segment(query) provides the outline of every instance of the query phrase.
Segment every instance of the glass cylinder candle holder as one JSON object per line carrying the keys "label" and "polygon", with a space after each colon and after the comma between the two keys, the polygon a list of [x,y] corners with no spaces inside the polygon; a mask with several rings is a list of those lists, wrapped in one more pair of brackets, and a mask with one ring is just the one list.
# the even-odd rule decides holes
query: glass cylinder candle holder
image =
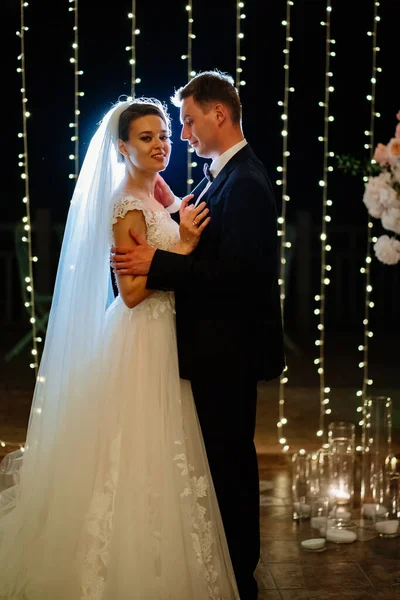
{"label": "glass cylinder candle holder", "polygon": [[309,474],[307,482],[307,494],[308,498],[315,498],[319,496],[320,486],[319,478],[318,457],[318,452],[308,453],[309,469]]}
{"label": "glass cylinder candle holder", "polygon": [[319,450],[317,454],[318,470],[318,496],[322,498],[330,498],[331,477],[330,468],[330,444],[324,444]]}
{"label": "glass cylinder candle holder", "polygon": [[311,532],[309,526],[307,531],[301,532],[301,548],[306,551],[311,552],[323,552],[326,548],[326,540],[328,525],[328,498],[320,497],[314,497],[310,502],[310,518]]}
{"label": "glass cylinder candle holder", "polygon": [[383,498],[382,502],[376,504],[373,518],[374,522],[374,526],[377,532],[380,537],[398,537],[400,534],[400,473],[398,469],[400,467],[398,459],[394,456],[390,455],[386,460],[385,483]]}
{"label": "glass cylinder candle holder", "polygon": [[363,450],[361,484],[361,498],[362,516],[366,519],[375,519],[378,505],[382,505],[380,512],[384,513],[385,481],[385,475],[387,468],[386,461],[391,455],[392,429],[392,403],[390,398],[383,396],[367,397],[364,408],[363,431]]}
{"label": "glass cylinder candle holder", "polygon": [[329,444],[336,439],[347,439],[355,448],[355,424],[351,422],[343,421],[337,421],[335,422],[331,422],[328,426],[328,440]]}
{"label": "glass cylinder candle holder", "polygon": [[336,527],[340,528],[352,526],[353,522],[354,472],[355,446],[355,426],[351,423],[340,422],[329,424],[329,454],[330,484],[329,493],[333,507],[330,515],[333,520],[332,527]]}
{"label": "glass cylinder candle holder", "polygon": [[328,525],[329,509],[329,497],[323,497],[319,496],[321,497],[316,498],[311,501],[311,515],[310,524],[312,529],[316,531],[320,531],[321,535],[326,536],[326,529]]}
{"label": "glass cylinder candle holder", "polygon": [[310,456],[304,451],[300,451],[292,455],[292,483],[293,505],[293,520],[308,519],[310,518],[311,508],[308,499],[308,490],[310,471]]}
{"label": "glass cylinder candle holder", "polygon": [[308,492],[307,496],[309,504],[321,502],[328,499],[329,508],[333,509],[333,503],[330,498],[330,489],[331,485],[330,474],[330,448],[329,444],[324,444],[318,451],[309,455],[309,466],[310,472],[308,480]]}

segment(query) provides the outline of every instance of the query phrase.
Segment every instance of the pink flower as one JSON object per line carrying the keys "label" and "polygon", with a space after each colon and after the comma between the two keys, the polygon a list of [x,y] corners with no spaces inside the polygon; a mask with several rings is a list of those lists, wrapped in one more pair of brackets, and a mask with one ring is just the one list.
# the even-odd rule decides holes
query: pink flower
{"label": "pink flower", "polygon": [[383,166],[389,163],[389,155],[387,146],[383,144],[379,143],[376,148],[374,153],[373,160],[374,160],[382,166]]}
{"label": "pink flower", "polygon": [[398,123],[396,127],[395,133],[395,137],[398,139],[400,139],[400,123]]}
{"label": "pink flower", "polygon": [[396,138],[392,138],[386,147],[389,159],[389,164],[393,166],[397,164],[400,160],[400,139]]}

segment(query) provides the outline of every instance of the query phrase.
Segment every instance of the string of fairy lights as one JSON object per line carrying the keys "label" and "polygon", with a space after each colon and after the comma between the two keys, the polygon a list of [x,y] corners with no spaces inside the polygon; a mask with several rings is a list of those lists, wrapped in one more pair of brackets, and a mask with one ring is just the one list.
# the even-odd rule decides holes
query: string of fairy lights
{"label": "string of fairy lights", "polygon": [[331,217],[328,213],[328,209],[332,206],[332,202],[328,197],[328,177],[333,168],[328,159],[334,157],[334,153],[329,150],[329,127],[334,118],[330,113],[330,96],[334,89],[330,79],[334,76],[331,70],[331,60],[336,54],[333,48],[335,40],[331,38],[331,22],[332,4],[331,0],[327,0],[325,20],[320,23],[325,29],[325,87],[324,100],[318,103],[324,110],[324,134],[317,139],[323,144],[323,175],[319,183],[322,190],[322,222],[320,238],[321,248],[320,293],[314,297],[317,304],[314,312],[319,318],[318,328],[319,337],[314,343],[319,349],[319,355],[314,361],[318,371],[320,385],[319,398],[320,409],[319,414],[319,427],[316,433],[317,437],[323,438],[325,429],[325,416],[331,413],[329,406],[329,398],[330,388],[326,386],[325,377],[325,321],[326,293],[327,287],[330,283],[330,276],[331,266],[327,261],[327,255],[332,248],[327,242],[327,230]]}
{"label": "string of fairy lights", "polygon": [[246,85],[246,81],[242,77],[243,67],[242,69],[241,63],[246,60],[246,57],[242,55],[241,50],[241,42],[244,37],[244,34],[241,29],[242,20],[246,18],[246,14],[241,11],[244,7],[244,2],[237,2],[236,9],[236,69],[235,84],[238,91],[240,87]]}
{"label": "string of fairy lights", "polygon": [[[372,244],[377,240],[373,235],[373,223],[368,215],[367,230],[367,236],[365,265],[360,270],[364,276],[365,284],[365,294],[364,317],[363,321],[364,331],[363,344],[358,347],[359,351],[363,353],[363,358],[358,367],[363,370],[363,380],[362,389],[357,391],[357,397],[361,398],[362,403],[357,409],[358,412],[362,412],[362,419],[359,423],[362,427],[362,432],[361,447],[356,448],[362,451],[366,446],[367,405],[368,397],[368,387],[372,385],[373,381],[369,375],[369,340],[373,337],[373,333],[370,328],[370,312],[374,305],[371,296],[373,289],[371,282]],[[368,139],[364,146],[368,153],[371,161],[374,153],[375,141],[375,119],[380,117],[380,113],[376,112],[376,94],[377,74],[382,72],[382,68],[377,66],[377,54],[380,49],[377,45],[377,38],[378,26],[380,19],[379,12],[380,2],[374,0],[373,5],[373,25],[372,30],[367,32],[367,36],[371,37],[372,47],[371,92],[366,97],[367,101],[370,102],[370,118],[369,129],[364,132]],[[364,181],[369,179],[365,176]]]}
{"label": "string of fairy lights", "polygon": [[31,115],[28,109],[28,101],[26,87],[25,35],[29,28],[25,25],[25,9],[29,6],[28,2],[21,0],[20,7],[21,28],[17,35],[20,39],[20,54],[18,57],[21,66],[16,69],[21,75],[21,85],[22,127],[23,131],[17,134],[22,141],[23,145],[23,153],[18,156],[21,169],[21,177],[24,182],[24,193],[23,202],[25,205],[26,213],[22,220],[24,224],[24,234],[21,240],[27,244],[28,252],[28,275],[25,279],[26,286],[26,290],[28,294],[27,308],[29,309],[32,332],[32,346],[31,353],[33,358],[30,364],[30,368],[34,369],[36,377],[38,370],[38,343],[41,338],[37,338],[36,323],[35,298],[33,268],[33,263],[37,262],[38,258],[33,255],[32,241],[31,218],[29,187],[29,172],[28,141],[27,120]]}
{"label": "string of fairy lights", "polygon": [[74,121],[69,124],[69,128],[73,129],[73,134],[71,137],[71,141],[73,144],[73,152],[69,155],[69,159],[73,161],[74,167],[73,172],[69,174],[69,179],[77,179],[79,171],[79,117],[80,113],[79,106],[79,98],[83,96],[84,92],[80,91],[79,81],[79,77],[84,72],[79,70],[79,47],[78,10],[78,0],[69,0],[69,3],[73,5],[69,7],[69,12],[73,13],[74,18],[73,25],[73,41],[72,45],[73,51],[73,56],[69,59],[74,69]]}
{"label": "string of fairy lights", "polygon": [[[187,12],[188,22],[188,33],[187,54],[183,54],[181,57],[182,60],[187,60],[187,76],[188,80],[192,77],[196,75],[196,71],[193,70],[192,63],[192,48],[193,40],[197,37],[193,32],[193,25],[194,21],[193,16],[193,4],[192,0],[189,0],[186,5],[185,8]],[[194,149],[188,145],[187,152],[187,194],[191,192],[191,187],[194,182],[192,175],[192,169],[197,166],[197,162],[193,160],[192,156]]]}
{"label": "string of fairy lights", "polygon": [[[28,273],[25,280],[27,295],[27,300],[25,305],[29,312],[32,331],[32,346],[31,351],[32,359],[30,366],[35,372],[36,378],[38,371],[38,343],[42,340],[37,335],[36,323],[35,296],[33,270],[33,263],[37,262],[38,258],[33,255],[32,243],[31,214],[29,188],[28,132],[27,122],[31,114],[28,108],[28,101],[26,87],[26,68],[25,45],[25,37],[26,33],[29,29],[25,24],[25,11],[29,4],[28,2],[21,0],[20,5],[20,29],[15,33],[20,39],[20,53],[18,56],[18,64],[17,71],[21,76],[21,83],[22,131],[18,133],[18,137],[22,142],[23,149],[18,155],[18,165],[21,169],[21,177],[24,187],[24,194],[22,201],[25,206],[25,215],[22,219],[24,231],[22,238],[22,242],[27,244],[28,253]],[[0,446],[4,448],[7,447],[20,447],[23,451],[23,445],[19,443],[10,442],[0,439]]]}
{"label": "string of fairy lights", "polygon": [[131,46],[126,46],[126,50],[130,53],[129,63],[131,67],[131,95],[129,98],[131,101],[135,96],[135,88],[137,84],[140,84],[141,80],[140,78],[136,76],[136,36],[140,35],[140,31],[136,25],[136,0],[132,0],[132,4],[131,11],[128,15],[128,17],[131,21]]}
{"label": "string of fairy lights", "polygon": [[[282,112],[281,116],[282,122],[282,165],[277,167],[279,173],[281,178],[276,183],[281,186],[282,194],[282,203],[281,214],[278,219],[278,235],[281,241],[280,248],[280,275],[279,279],[281,308],[283,321],[284,323],[286,284],[286,256],[287,250],[292,245],[287,241],[286,226],[286,204],[290,199],[287,188],[288,187],[287,174],[288,158],[290,154],[288,147],[289,102],[290,92],[294,92],[294,88],[290,86],[290,50],[293,39],[291,36],[291,8],[293,5],[293,0],[287,0],[286,5],[286,15],[282,23],[285,28],[284,69],[284,91],[283,100],[279,101],[278,105],[282,107]],[[279,419],[277,423],[278,438],[284,452],[288,451],[290,447],[284,434],[284,427],[287,423],[287,419],[285,416],[285,387],[288,382],[288,367],[286,366],[280,377],[279,386],[279,401],[278,405]]]}

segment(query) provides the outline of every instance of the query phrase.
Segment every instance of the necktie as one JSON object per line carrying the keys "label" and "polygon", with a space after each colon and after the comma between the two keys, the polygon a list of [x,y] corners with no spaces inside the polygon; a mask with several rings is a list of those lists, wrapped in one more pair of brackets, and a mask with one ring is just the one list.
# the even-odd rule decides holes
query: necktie
{"label": "necktie", "polygon": [[204,163],[203,169],[204,175],[208,180],[210,183],[214,180],[214,176],[212,174],[210,170],[210,167],[208,163]]}

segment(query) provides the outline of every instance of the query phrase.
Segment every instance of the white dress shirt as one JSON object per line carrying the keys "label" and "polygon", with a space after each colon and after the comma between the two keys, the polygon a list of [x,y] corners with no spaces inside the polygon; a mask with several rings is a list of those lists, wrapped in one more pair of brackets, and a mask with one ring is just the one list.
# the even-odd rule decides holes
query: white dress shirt
{"label": "white dress shirt", "polygon": [[[243,148],[247,145],[247,141],[244,139],[239,142],[227,150],[217,158],[213,160],[210,166],[210,171],[214,178],[215,179],[232,157]],[[181,203],[181,198],[175,197],[174,203],[167,207],[167,211],[171,214],[173,214],[179,211]],[[208,190],[211,186],[213,182],[209,180],[207,184],[197,199],[195,205],[199,203],[202,197]]]}
{"label": "white dress shirt", "polygon": [[221,171],[233,156],[243,148],[247,145],[247,141],[244,139],[239,142],[227,150],[217,158],[213,160],[210,166],[210,171],[215,179]]}

